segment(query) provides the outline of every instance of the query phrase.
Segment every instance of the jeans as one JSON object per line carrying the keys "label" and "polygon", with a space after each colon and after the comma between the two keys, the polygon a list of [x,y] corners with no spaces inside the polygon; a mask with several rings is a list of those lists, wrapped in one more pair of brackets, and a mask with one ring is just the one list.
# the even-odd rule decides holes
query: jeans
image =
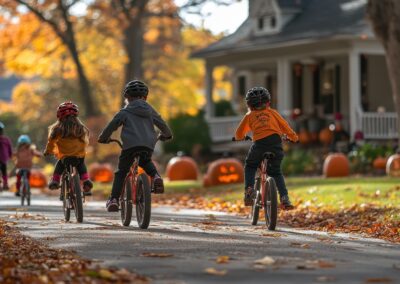
{"label": "jeans", "polygon": [[245,188],[251,187],[254,188],[255,181],[255,177],[257,170],[263,159],[263,154],[266,152],[271,152],[275,154],[274,158],[268,161],[267,173],[274,179],[278,189],[279,194],[282,198],[282,196],[288,195],[288,193],[285,182],[282,172],[281,167],[281,163],[284,156],[281,139],[279,135],[275,134],[265,138],[255,141],[251,147],[246,158],[245,165]]}
{"label": "jeans", "polygon": [[153,152],[150,148],[144,147],[133,147],[128,149],[122,150],[119,160],[118,169],[115,173],[111,194],[111,198],[119,198],[121,194],[124,185],[124,181],[134,161],[134,159],[137,153],[140,153],[139,166],[141,166],[148,176],[153,177],[157,174],[157,170],[155,166],[151,160],[151,157]]}

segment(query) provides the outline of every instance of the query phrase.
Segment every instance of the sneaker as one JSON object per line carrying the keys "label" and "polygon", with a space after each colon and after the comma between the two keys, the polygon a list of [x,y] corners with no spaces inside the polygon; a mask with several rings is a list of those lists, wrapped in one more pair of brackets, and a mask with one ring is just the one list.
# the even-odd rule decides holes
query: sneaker
{"label": "sneaker", "polygon": [[165,193],[164,192],[164,186],[163,179],[158,175],[156,175],[153,179],[153,187],[154,193],[159,194]]}
{"label": "sneaker", "polygon": [[60,183],[58,181],[52,180],[51,180],[48,185],[49,189],[52,190],[56,190],[60,187]]}
{"label": "sneaker", "polygon": [[16,191],[15,194],[15,196],[20,197],[21,195],[19,191]]}
{"label": "sneaker", "polygon": [[253,206],[254,193],[255,193],[254,189],[252,187],[248,187],[245,191],[244,196],[244,202],[245,206]]}
{"label": "sneaker", "polygon": [[93,188],[93,184],[91,180],[87,179],[88,180],[83,181],[83,194],[86,196],[91,196],[92,194],[91,189]]}
{"label": "sneaker", "polygon": [[111,197],[107,200],[106,207],[108,212],[118,212],[119,210],[119,203],[117,198],[111,198]]}
{"label": "sneaker", "polygon": [[283,210],[289,210],[294,209],[294,207],[291,202],[288,195],[284,195],[286,196],[282,196],[280,199],[281,206]]}

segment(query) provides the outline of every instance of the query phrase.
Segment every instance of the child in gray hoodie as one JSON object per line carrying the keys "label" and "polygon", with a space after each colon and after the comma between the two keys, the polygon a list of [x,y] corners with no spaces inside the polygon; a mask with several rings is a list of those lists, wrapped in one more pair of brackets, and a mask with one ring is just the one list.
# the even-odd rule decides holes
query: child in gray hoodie
{"label": "child in gray hoodie", "polygon": [[[119,210],[119,199],[124,182],[124,180],[128,173],[136,153],[140,153],[140,162],[139,166],[152,178],[152,182],[155,193],[164,193],[164,187],[163,181],[156,169],[151,159],[157,139],[164,141],[172,139],[172,133],[166,123],[158,113],[146,101],[148,93],[148,87],[142,82],[138,80],[133,80],[125,86],[123,95],[128,100],[128,104],[116,114],[109,124],[105,128],[100,135],[98,139],[98,143],[108,143],[113,132],[122,126],[121,138],[123,147],[119,160],[118,169],[115,173],[111,195],[106,205],[108,212],[115,212]],[[157,138],[154,126],[156,126],[161,132]]]}

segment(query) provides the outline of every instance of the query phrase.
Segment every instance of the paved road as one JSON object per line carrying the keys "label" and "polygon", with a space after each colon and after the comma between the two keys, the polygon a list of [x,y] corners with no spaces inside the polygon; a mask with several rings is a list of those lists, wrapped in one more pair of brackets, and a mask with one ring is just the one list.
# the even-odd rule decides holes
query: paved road
{"label": "paved road", "polygon": [[[196,210],[181,210],[165,207],[153,207],[152,222],[148,230],[140,230],[134,221],[129,228],[121,226],[118,214],[105,212],[103,202],[90,202],[85,205],[84,224],[64,223],[60,203],[54,198],[42,196],[34,196],[32,206],[24,211],[18,206],[20,202],[9,193],[1,193],[0,198],[0,217],[14,217],[22,231],[29,236],[43,240],[53,247],[75,250],[81,256],[98,260],[106,265],[121,267],[149,276],[156,283],[316,283],[324,282],[343,283],[367,283],[373,278],[377,280],[390,280],[394,283],[400,283],[400,246],[382,241],[341,234],[331,235],[319,232],[297,230],[283,226],[275,233],[267,232],[264,226],[251,227],[248,219],[215,212],[208,212]],[[265,257],[270,256],[276,263],[255,266],[254,261]],[[226,274],[222,276],[205,273],[206,268],[215,268],[217,272],[225,270]],[[231,260],[225,264],[216,263],[217,256],[227,255]],[[171,254],[171,257],[145,257],[145,253]]]}

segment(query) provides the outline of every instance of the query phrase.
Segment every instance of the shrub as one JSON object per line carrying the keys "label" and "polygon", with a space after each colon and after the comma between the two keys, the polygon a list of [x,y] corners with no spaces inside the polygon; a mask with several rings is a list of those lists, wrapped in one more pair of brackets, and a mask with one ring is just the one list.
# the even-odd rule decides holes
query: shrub
{"label": "shrub", "polygon": [[282,166],[283,174],[287,175],[315,174],[317,171],[317,163],[315,160],[314,156],[311,151],[302,149],[290,149],[286,154],[284,160],[283,158]]}
{"label": "shrub", "polygon": [[217,117],[232,116],[236,115],[236,112],[233,110],[231,102],[227,100],[221,100],[217,102],[215,102],[215,116]]}
{"label": "shrub", "polygon": [[386,145],[375,145],[370,143],[366,143],[357,149],[353,151],[348,154],[349,159],[351,168],[354,173],[367,173],[371,172],[374,160],[379,156],[383,157],[387,157],[394,153],[394,150],[390,147]]}

